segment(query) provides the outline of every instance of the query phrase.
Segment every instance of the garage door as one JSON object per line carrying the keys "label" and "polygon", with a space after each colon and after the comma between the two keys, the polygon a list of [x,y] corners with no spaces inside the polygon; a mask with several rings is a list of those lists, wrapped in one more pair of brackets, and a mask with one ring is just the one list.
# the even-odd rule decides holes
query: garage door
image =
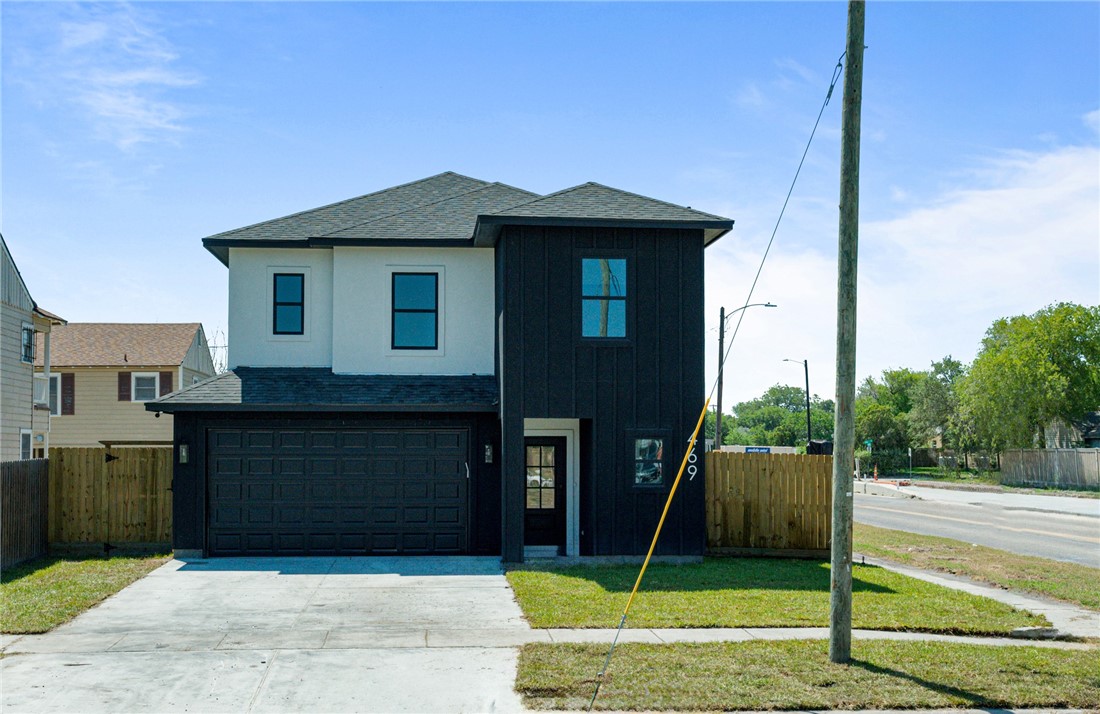
{"label": "garage door", "polygon": [[210,429],[208,448],[208,550],[211,555],[450,554],[466,552],[468,507],[467,434],[466,429],[240,429]]}

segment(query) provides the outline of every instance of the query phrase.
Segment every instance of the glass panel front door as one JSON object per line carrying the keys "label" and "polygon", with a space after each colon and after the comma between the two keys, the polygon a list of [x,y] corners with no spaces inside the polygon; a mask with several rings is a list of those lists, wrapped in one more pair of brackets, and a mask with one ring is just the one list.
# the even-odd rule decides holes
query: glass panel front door
{"label": "glass panel front door", "polygon": [[565,540],[566,501],[565,496],[566,474],[566,441],[564,437],[527,437],[525,441],[525,545],[554,545],[559,547],[559,552],[564,552]]}

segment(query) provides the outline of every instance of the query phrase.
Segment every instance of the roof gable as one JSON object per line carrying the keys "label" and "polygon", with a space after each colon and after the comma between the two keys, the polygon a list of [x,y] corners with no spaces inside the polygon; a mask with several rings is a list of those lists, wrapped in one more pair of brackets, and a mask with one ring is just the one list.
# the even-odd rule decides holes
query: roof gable
{"label": "roof gable", "polygon": [[[134,367],[178,366],[182,364],[201,326],[199,323],[69,323],[51,329],[51,367]],[[37,350],[36,365],[43,366],[43,348]]]}
{"label": "roof gable", "polygon": [[672,222],[729,221],[722,217],[610,187],[594,182],[590,182],[531,200],[522,204],[495,211],[495,215],[513,217],[540,218],[573,218],[636,221],[667,221]]}

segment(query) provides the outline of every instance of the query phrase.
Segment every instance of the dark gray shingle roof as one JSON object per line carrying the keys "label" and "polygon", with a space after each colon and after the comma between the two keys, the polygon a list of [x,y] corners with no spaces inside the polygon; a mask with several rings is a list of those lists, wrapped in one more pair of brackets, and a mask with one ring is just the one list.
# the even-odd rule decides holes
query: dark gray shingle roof
{"label": "dark gray shingle roof", "polygon": [[544,196],[499,183],[492,183],[448,172],[431,177],[307,211],[210,236],[203,241],[206,248],[227,265],[229,246],[286,247],[327,247],[339,245],[372,245],[399,242],[414,244],[492,245],[502,224],[519,223],[610,225],[628,223],[704,229],[706,245],[729,230],[734,223],[729,219],[591,182]]}
{"label": "dark gray shingle roof", "polygon": [[536,194],[499,183],[494,183],[423,206],[419,206],[399,213],[327,234],[326,237],[336,239],[391,240],[411,239],[454,240],[470,240],[478,214],[490,213],[538,197]]}
{"label": "dark gray shingle roof", "polygon": [[512,217],[539,218],[579,218],[636,221],[665,221],[672,222],[729,221],[722,217],[591,182],[577,186],[496,211],[496,215]]}
{"label": "dark gray shingle roof", "polygon": [[493,375],[446,376],[398,375],[336,375],[326,368],[256,368],[240,367],[146,404],[147,410],[169,412],[183,411],[495,411],[498,399],[498,383]]}

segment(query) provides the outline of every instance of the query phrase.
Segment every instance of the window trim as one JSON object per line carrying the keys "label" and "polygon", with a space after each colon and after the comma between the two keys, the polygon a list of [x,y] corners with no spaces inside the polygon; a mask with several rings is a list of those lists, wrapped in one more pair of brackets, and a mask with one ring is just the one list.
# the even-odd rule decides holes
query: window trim
{"label": "window trim", "polygon": [[[633,256],[623,251],[605,250],[579,252],[576,267],[576,321],[579,339],[604,344],[629,343],[633,341],[631,326],[633,319],[635,301],[631,299],[634,294],[633,275],[634,271]],[[584,291],[584,260],[625,260],[625,283],[623,296],[585,296]],[[624,308],[624,334],[619,336],[584,335],[584,305],[587,300],[623,302]]]}
{"label": "window trim", "polygon": [[[130,372],[131,382],[131,403],[143,403],[155,400],[159,398],[160,390],[160,376],[159,372]],[[137,399],[136,382],[139,377],[144,378],[150,377],[154,378],[154,395],[150,400]]]}
{"label": "window trim", "polygon": [[[21,324],[20,361],[23,363],[33,364],[36,356],[37,346],[36,333],[33,324],[24,322]],[[30,336],[29,342],[27,339],[28,333]]]}
{"label": "window trim", "polygon": [[[440,347],[440,271],[404,271],[394,270],[390,272],[391,282],[391,335],[390,350],[395,351],[424,351],[438,352]],[[434,278],[434,309],[410,308],[397,308],[396,303],[396,287],[397,279],[402,276],[430,276]],[[405,346],[397,344],[396,335],[396,319],[398,313],[430,314],[434,315],[434,325],[433,344],[429,346]]]}
{"label": "window trim", "polygon": [[[47,403],[51,417],[61,416],[61,373],[50,373],[48,378],[47,397]],[[54,404],[49,403],[55,397]],[[53,388],[56,383],[56,390]]]}
{"label": "window trim", "polygon": [[[303,336],[306,331],[306,312],[305,308],[306,290],[306,272],[273,272],[271,281],[272,293],[272,311],[271,334],[277,336]],[[300,301],[279,301],[277,284],[280,277],[298,277],[301,281],[301,292]],[[301,309],[300,331],[278,330],[278,307],[297,307]]]}

